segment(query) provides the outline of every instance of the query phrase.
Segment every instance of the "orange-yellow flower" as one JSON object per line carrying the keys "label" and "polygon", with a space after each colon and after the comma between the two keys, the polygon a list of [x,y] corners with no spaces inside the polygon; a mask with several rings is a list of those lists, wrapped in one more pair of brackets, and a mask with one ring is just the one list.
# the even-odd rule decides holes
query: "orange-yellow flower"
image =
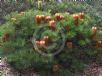
{"label": "orange-yellow flower", "polygon": [[73,15],[74,23],[77,27],[79,22],[79,20],[78,22],[79,16],[78,14],[73,14],[72,17]]}
{"label": "orange-yellow flower", "polygon": [[64,18],[65,17],[59,14],[61,13],[56,13],[55,16],[57,20],[63,20]]}
{"label": "orange-yellow flower", "polygon": [[85,15],[82,11],[80,14],[79,12],[79,17],[80,19],[84,19]]}
{"label": "orange-yellow flower", "polygon": [[60,67],[60,65],[58,64],[53,65],[53,69],[52,67],[53,72],[55,72],[59,71]]}
{"label": "orange-yellow flower", "polygon": [[15,17],[12,17],[11,19],[14,23],[17,19]]}
{"label": "orange-yellow flower", "polygon": [[42,16],[38,15],[36,15],[35,19],[38,25],[39,24],[40,24],[42,20]]}
{"label": "orange-yellow flower", "polygon": [[92,34],[96,34],[97,30],[97,27],[93,26],[92,29]]}
{"label": "orange-yellow flower", "polygon": [[24,12],[20,12],[19,15],[22,16],[26,13]]}
{"label": "orange-yellow flower", "polygon": [[46,21],[50,21],[52,19],[51,16],[46,16],[45,19]]}
{"label": "orange-yellow flower", "polygon": [[96,44],[97,47],[102,47],[102,41],[97,41]]}
{"label": "orange-yellow flower", "polygon": [[49,24],[48,25],[50,29],[55,29],[56,25],[56,22],[53,20],[49,21]]}

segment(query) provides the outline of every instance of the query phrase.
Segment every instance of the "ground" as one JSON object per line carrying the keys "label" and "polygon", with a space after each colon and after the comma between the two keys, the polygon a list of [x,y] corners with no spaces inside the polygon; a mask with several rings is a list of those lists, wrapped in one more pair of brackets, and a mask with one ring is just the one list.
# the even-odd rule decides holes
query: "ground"
{"label": "ground", "polygon": [[[29,73],[29,71],[21,73],[20,73],[16,71],[12,68],[10,66],[6,61],[5,59],[1,59],[0,62],[0,71],[2,75],[0,76],[40,76],[38,74],[33,71],[30,71]],[[75,76],[102,76],[102,67],[99,63],[93,62],[95,63],[92,63],[88,65],[87,66],[84,72],[85,73],[76,73]]]}
{"label": "ground", "polygon": [[34,72],[33,71],[31,72],[32,71],[28,72],[20,73],[16,71],[11,67],[10,66],[6,61],[7,60],[4,59],[0,60],[0,71],[2,75],[0,75],[1,76],[39,76]]}

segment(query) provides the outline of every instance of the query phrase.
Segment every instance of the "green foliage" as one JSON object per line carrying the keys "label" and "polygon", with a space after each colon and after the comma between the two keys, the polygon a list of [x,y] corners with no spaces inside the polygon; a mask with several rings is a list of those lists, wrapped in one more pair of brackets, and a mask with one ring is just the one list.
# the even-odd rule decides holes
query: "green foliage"
{"label": "green foliage", "polygon": [[57,12],[64,12],[64,11],[72,13],[83,11],[89,14],[90,14],[91,18],[95,20],[94,21],[93,25],[94,23],[98,25],[96,26],[101,26],[102,25],[102,21],[101,23],[102,19],[101,17],[102,13],[101,6],[100,6],[102,2],[100,1],[83,1],[82,3],[79,1],[69,1],[63,0],[63,2],[61,3],[55,1],[51,3],[52,2],[46,2],[45,0],[44,7],[44,11],[48,11],[52,13],[53,14]]}
{"label": "green foliage", "polygon": [[[102,40],[102,32],[101,29],[100,30],[98,30],[98,32],[97,32],[97,40]],[[101,27],[100,27],[101,28]]]}
{"label": "green foliage", "polygon": [[[10,39],[4,43],[1,38],[0,45],[2,49],[0,55],[2,52],[2,56],[6,56],[8,61],[15,69],[20,70],[25,70],[29,68],[36,69],[34,70],[43,72],[43,70],[48,70],[48,72],[51,70],[54,64],[58,64],[61,65],[60,71],[59,72],[59,76],[62,75],[68,76],[66,75],[69,74],[71,75],[69,76],[73,76],[72,72],[81,71],[82,71],[85,66],[85,64],[81,57],[81,55],[83,59],[87,57],[85,56],[95,56],[97,51],[96,48],[94,53],[90,51],[90,53],[88,50],[88,52],[83,49],[84,46],[87,46],[89,43],[91,46],[91,41],[92,41],[90,37],[91,35],[91,29],[93,21],[90,17],[90,15],[86,13],[84,18],[82,22],[80,19],[77,27],[74,23],[74,20],[72,14],[64,13],[59,13],[64,16],[64,19],[60,21],[57,21],[55,18],[56,24],[56,29],[54,30],[49,30],[48,23],[46,21],[40,24],[37,24],[36,20],[35,22],[35,17],[36,15],[40,15],[51,16],[54,20],[55,16],[51,15],[51,13],[44,12],[35,10],[28,10],[25,12],[23,12],[23,14],[16,12],[10,14],[5,17],[5,18],[7,21],[6,23],[1,26],[0,27],[0,36],[3,37],[5,33],[9,33],[10,35]],[[65,37],[65,41],[71,41],[75,46],[76,44],[77,48],[70,49],[65,45],[61,53],[55,56],[45,56],[41,55],[37,52],[36,51],[32,43],[32,41],[31,39],[33,38],[34,34],[39,27],[39,26],[43,26],[45,27],[41,29],[44,31],[43,34],[41,37],[42,32],[41,30],[39,34],[36,34],[36,35],[38,39],[43,37],[45,35],[47,35],[51,38],[49,39],[57,40],[58,45],[56,46],[60,47],[59,45],[61,42],[62,41],[59,33],[58,33],[60,28],[60,31],[63,31]],[[50,51],[50,50],[46,50],[48,54]],[[102,59],[102,58],[96,58],[100,60]],[[69,29],[66,29],[66,27],[69,27]],[[101,57],[99,54],[98,57]],[[57,50],[52,50],[55,51]],[[81,45],[82,47],[80,47]],[[98,50],[100,50],[99,48]]]}

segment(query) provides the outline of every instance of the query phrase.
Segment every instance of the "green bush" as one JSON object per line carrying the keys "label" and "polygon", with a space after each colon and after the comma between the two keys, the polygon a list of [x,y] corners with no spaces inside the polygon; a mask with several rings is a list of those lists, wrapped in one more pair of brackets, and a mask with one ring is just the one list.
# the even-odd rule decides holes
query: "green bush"
{"label": "green bush", "polygon": [[[101,56],[102,55],[98,55],[99,58],[96,57],[97,51],[98,50],[100,51],[100,53],[102,48],[98,49],[93,46],[92,45],[92,41],[94,41],[90,38],[91,34],[91,30],[90,32],[93,22],[93,21],[90,17],[90,15],[86,13],[85,16],[85,18],[81,20],[81,19],[78,18],[78,25],[76,25],[74,20],[72,14],[65,13],[61,13],[59,14],[65,18],[61,20],[60,21],[56,20],[54,15],[52,15],[49,13],[40,11],[28,10],[28,11],[20,13],[16,12],[10,14],[5,17],[5,18],[7,21],[6,23],[1,26],[0,27],[0,34],[1,38],[0,45],[1,54],[0,55],[5,56],[7,57],[8,63],[10,63],[15,69],[20,70],[25,70],[31,68],[41,72],[42,71],[47,70],[49,71],[54,68],[52,67],[57,64],[57,69],[59,69],[59,68],[58,64],[61,67],[59,72],[62,74],[64,68],[65,70],[66,68],[66,73],[70,73],[72,76],[72,73],[70,72],[82,71],[88,61],[82,61],[85,59],[87,60],[89,56],[91,59],[95,57],[100,60],[102,59]],[[57,45],[56,45],[57,47],[51,50],[43,50],[42,46],[40,49],[46,53],[48,53],[48,56],[44,56],[38,53],[33,46],[32,41],[32,40],[34,37],[38,39],[38,40],[45,35],[48,35],[52,41],[55,40],[56,40]],[[54,19],[56,23],[56,27],[55,30],[50,30],[48,26],[48,22],[44,21],[40,24],[36,24],[38,23],[35,21],[36,14],[37,15],[51,16],[53,20]],[[62,38],[60,33],[59,32],[59,28],[61,32],[62,31],[63,31],[65,38],[65,45],[62,51],[58,54],[54,56],[53,56],[50,54],[56,51],[57,51],[56,48],[60,48],[60,45],[58,44],[62,43]],[[40,26],[44,26],[43,27],[39,34],[33,35]],[[67,48],[70,46],[65,46],[68,44],[66,44],[67,42],[71,42],[75,45],[74,46],[73,48]],[[83,47],[89,46],[90,44],[92,47],[90,53],[86,47],[86,49]],[[7,39],[3,40],[3,38],[2,38],[6,33]],[[44,35],[40,36],[42,34],[42,30],[46,31],[43,33]],[[48,46],[53,44],[49,42]],[[96,52],[94,53],[93,54],[93,49]],[[8,38],[9,36],[9,40]],[[66,76],[66,74],[64,75]]]}

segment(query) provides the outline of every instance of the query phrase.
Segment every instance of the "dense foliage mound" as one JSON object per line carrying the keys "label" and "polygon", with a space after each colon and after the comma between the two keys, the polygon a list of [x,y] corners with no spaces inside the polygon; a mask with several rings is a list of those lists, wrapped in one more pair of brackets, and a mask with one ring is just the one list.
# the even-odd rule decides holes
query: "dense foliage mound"
{"label": "dense foliage mound", "polygon": [[[97,29],[96,25],[93,24],[93,19],[89,17],[91,16],[89,14],[82,12],[71,14],[66,12],[62,13],[57,13],[54,15],[52,15],[49,13],[44,12],[40,11],[29,10],[29,11],[18,13],[19,12],[12,13],[6,16],[5,19],[8,21],[0,27],[0,55],[4,56],[2,57],[6,56],[8,61],[15,69],[20,70],[25,70],[29,68],[38,71],[42,72],[43,71],[51,71],[55,73],[62,73],[66,75],[64,76],[67,76],[67,73],[79,71],[82,71],[85,66],[89,61],[90,60],[94,61],[99,60],[101,63],[102,61],[102,42],[96,40],[96,35]],[[37,51],[35,47],[36,46],[41,50],[41,54]],[[62,45],[63,46],[64,46],[60,52],[56,53]],[[43,53],[45,54],[42,55],[42,52]],[[63,76],[62,74],[59,75]]]}

